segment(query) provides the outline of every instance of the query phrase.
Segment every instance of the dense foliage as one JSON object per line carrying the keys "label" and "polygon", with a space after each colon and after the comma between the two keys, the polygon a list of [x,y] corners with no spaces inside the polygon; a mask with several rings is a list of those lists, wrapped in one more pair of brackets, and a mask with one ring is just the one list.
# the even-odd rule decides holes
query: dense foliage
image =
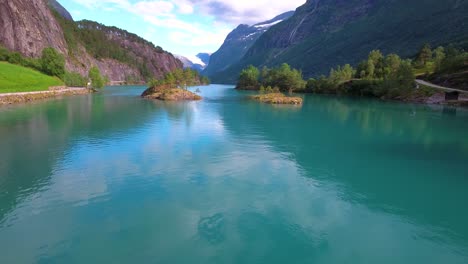
{"label": "dense foliage", "polygon": [[172,87],[176,87],[185,88],[189,86],[204,85],[208,85],[210,82],[208,78],[204,76],[202,76],[196,71],[187,67],[186,69],[177,69],[171,72],[166,74],[163,78],[159,79],[154,79],[149,82],[149,87],[165,86]]}
{"label": "dense foliage", "polygon": [[50,47],[47,48],[46,48],[42,51],[42,55],[40,59],[40,64],[43,72],[49,75],[61,77],[65,72],[65,60],[63,56],[54,49]]}
{"label": "dense foliage", "polygon": [[440,46],[433,50],[426,43],[420,50],[413,60],[400,58],[397,54],[384,55],[380,50],[374,50],[369,53],[367,59],[360,62],[355,69],[349,64],[331,69],[328,76],[322,75],[317,78],[312,78],[305,82],[302,78],[301,72],[292,68],[287,64],[283,64],[279,67],[271,69],[264,67],[261,72],[255,67],[251,65],[241,71],[237,85],[238,89],[254,89],[263,92],[272,92],[276,89],[282,91],[290,91],[335,94],[346,94],[390,98],[399,98],[408,96],[415,93],[415,74],[419,74],[421,78],[426,78],[437,83],[448,84],[455,88],[468,89],[468,52],[449,46],[444,48]]}
{"label": "dense foliage", "polygon": [[[261,91],[272,92],[275,86],[280,91],[310,92],[314,93],[347,94],[393,98],[409,94],[415,86],[415,78],[412,60],[401,59],[397,54],[390,54],[385,56],[378,50],[374,50],[369,53],[368,58],[360,63],[355,70],[349,63],[332,69],[327,77],[323,75],[315,79],[311,78],[305,82],[302,78],[301,72],[292,68],[287,64],[283,64],[279,67],[271,69],[265,68],[260,72],[253,66],[249,66],[241,72],[237,88],[244,89],[260,89]],[[430,62],[433,58],[432,54],[430,58],[424,56],[424,63]],[[438,55],[433,57],[441,57],[440,53]]]}
{"label": "dense foliage", "polygon": [[91,87],[96,89],[103,88],[105,84],[105,80],[102,76],[98,67],[92,66],[89,71],[88,76],[91,82]]}
{"label": "dense foliage", "polygon": [[432,82],[454,88],[468,90],[468,52],[456,48],[451,45],[447,47],[439,47],[432,51],[433,54],[428,63],[430,65],[426,67],[425,78]]}
{"label": "dense foliage", "polygon": [[54,76],[62,79],[66,86],[75,87],[83,87],[87,85],[88,79],[78,73],[71,73],[65,71],[65,61],[63,55],[58,52],[53,48],[49,47],[44,49],[40,58],[37,59],[24,57],[20,53],[16,52],[11,52],[7,49],[1,46],[0,47],[0,61],[6,61],[10,63],[33,69],[41,72],[45,74],[50,76]]}
{"label": "dense foliage", "polygon": [[302,77],[302,73],[296,69],[292,69],[288,64],[283,64],[276,68],[268,69],[270,68],[265,67],[260,71],[255,67],[251,65],[242,71],[239,77],[237,88],[240,89],[250,89],[257,90],[263,87],[276,87],[282,91],[287,91],[300,90],[305,88],[305,82]]}
{"label": "dense foliage", "polygon": [[148,78],[152,77],[151,74],[146,65],[147,61],[136,58],[129,50],[121,46],[121,44],[113,39],[118,38],[122,38],[132,42],[139,43],[150,46],[152,48],[157,52],[162,53],[166,52],[162,48],[134,34],[116,27],[109,27],[96,22],[85,20],[76,22],[65,19],[56,12],[54,12],[56,18],[63,30],[65,39],[67,42],[69,49],[70,56],[76,56],[80,45],[84,46],[87,52],[97,59],[106,58],[114,59],[121,62],[134,66],[138,69],[143,77]]}
{"label": "dense foliage", "polygon": [[86,87],[88,82],[87,78],[83,77],[81,74],[74,72],[66,72],[63,77],[63,80],[66,86],[71,87]]}

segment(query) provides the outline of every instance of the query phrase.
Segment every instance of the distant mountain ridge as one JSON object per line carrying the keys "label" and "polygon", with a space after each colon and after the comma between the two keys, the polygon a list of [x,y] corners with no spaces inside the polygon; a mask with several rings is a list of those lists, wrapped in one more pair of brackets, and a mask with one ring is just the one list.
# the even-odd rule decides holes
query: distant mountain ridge
{"label": "distant mountain ridge", "polygon": [[201,72],[208,66],[210,59],[211,54],[209,53],[198,53],[195,58],[188,58],[184,56],[180,55],[176,55],[176,59],[177,57],[183,64],[185,69],[186,68],[190,68],[195,70],[199,72]]}
{"label": "distant mountain ridge", "polygon": [[442,45],[453,43],[466,46],[468,42],[468,1],[452,0],[443,1],[435,0],[329,0],[308,0],[304,5],[298,8],[292,17],[273,26],[258,38],[241,60],[220,72],[210,76],[213,82],[235,82],[240,70],[250,64],[258,67],[267,66],[276,66],[282,63],[287,63],[296,68],[301,69],[305,77],[312,77],[328,73],[331,67],[348,63],[355,64],[365,57],[372,49],[379,49],[386,53],[396,53],[404,57],[415,55],[424,43],[429,43],[433,46]]}
{"label": "distant mountain ridge", "polygon": [[216,52],[212,54],[208,66],[202,73],[207,76],[211,76],[226,69],[240,60],[261,35],[267,31],[272,26],[290,18],[294,13],[294,11],[289,11],[269,20],[251,26],[243,24],[240,25],[230,33],[228,35],[222,46]]}

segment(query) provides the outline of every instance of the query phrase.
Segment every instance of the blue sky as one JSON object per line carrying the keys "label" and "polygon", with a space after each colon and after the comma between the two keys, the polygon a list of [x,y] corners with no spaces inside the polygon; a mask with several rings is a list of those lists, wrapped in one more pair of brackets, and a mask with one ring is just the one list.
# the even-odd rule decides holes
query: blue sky
{"label": "blue sky", "polygon": [[252,24],[270,19],[281,13],[294,9],[303,4],[305,0],[270,1],[266,0],[239,0],[235,1],[217,0],[58,0],[72,15],[75,20],[88,19],[112,26],[116,26],[137,34],[170,52],[192,58],[199,52],[215,52],[220,46],[228,33],[239,24]]}

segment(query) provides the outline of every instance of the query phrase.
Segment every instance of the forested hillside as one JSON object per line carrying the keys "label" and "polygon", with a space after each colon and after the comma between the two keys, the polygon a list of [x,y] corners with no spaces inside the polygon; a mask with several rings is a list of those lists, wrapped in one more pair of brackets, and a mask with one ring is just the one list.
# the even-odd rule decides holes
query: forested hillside
{"label": "forested hillside", "polygon": [[420,47],[425,43],[435,46],[452,43],[458,46],[466,46],[468,38],[468,1],[450,0],[445,1],[431,0],[415,0],[411,1],[395,0],[391,1],[381,0],[309,0],[303,6],[299,7],[291,18],[272,27],[259,38],[239,63],[212,77],[214,82],[233,82],[241,69],[250,64],[257,66],[275,66],[285,62],[296,68],[301,69],[305,77],[312,77],[327,73],[331,67],[346,63],[357,64],[361,58],[374,49],[378,49],[385,53],[396,53],[404,57],[410,57],[415,55]]}

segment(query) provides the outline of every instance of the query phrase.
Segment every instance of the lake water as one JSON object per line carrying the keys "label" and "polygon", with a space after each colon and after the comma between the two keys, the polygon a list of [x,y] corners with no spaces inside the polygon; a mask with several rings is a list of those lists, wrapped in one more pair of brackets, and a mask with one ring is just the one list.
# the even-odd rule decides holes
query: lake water
{"label": "lake water", "polygon": [[306,95],[303,107],[262,105],[245,99],[246,92],[237,92],[229,86],[212,85],[200,88],[204,100],[199,102],[173,103],[145,100],[138,97],[144,87],[109,87],[99,94],[0,108],[0,263],[468,263],[468,110],[311,95]]}

